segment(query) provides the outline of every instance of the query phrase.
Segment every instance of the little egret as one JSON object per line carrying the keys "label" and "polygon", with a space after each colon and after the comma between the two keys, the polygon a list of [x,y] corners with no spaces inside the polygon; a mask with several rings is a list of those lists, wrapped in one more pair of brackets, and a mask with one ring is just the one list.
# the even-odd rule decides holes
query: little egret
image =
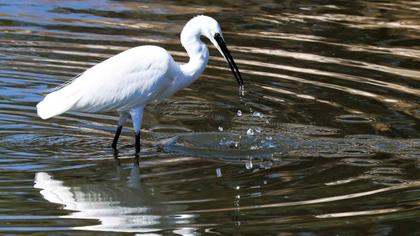
{"label": "little egret", "polygon": [[159,101],[170,96],[198,79],[208,63],[209,53],[205,44],[201,41],[200,36],[206,36],[220,52],[227,62],[241,88],[243,88],[243,81],[240,73],[225,43],[221,29],[217,21],[207,16],[196,16],[185,25],[181,33],[181,43],[189,57],[189,62],[181,65],[177,64],[169,53],[163,48],[149,45],[132,48],[118,54],[88,69],[68,85],[47,95],[37,106],[37,112],[39,117],[46,119],[59,115],[67,111],[92,112],[98,112],[117,111],[119,115],[118,126],[111,146],[115,149],[123,126],[128,117],[131,116],[135,135],[135,146],[136,154],[140,152],[140,132],[144,108],[148,104],[155,101]]}

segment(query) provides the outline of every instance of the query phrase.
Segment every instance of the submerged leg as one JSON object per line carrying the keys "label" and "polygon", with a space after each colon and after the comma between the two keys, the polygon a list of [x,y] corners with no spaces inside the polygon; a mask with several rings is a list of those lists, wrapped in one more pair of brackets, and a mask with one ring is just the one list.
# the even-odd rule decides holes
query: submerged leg
{"label": "submerged leg", "polygon": [[118,126],[111,146],[114,150],[116,150],[119,137],[121,133],[122,129],[123,126],[125,122],[129,115],[129,113],[120,113],[119,117]]}
{"label": "submerged leg", "polygon": [[130,112],[132,120],[133,126],[135,133],[135,147],[136,153],[137,155],[140,151],[140,132],[142,121],[144,108],[142,107],[138,107],[140,108],[133,108]]}

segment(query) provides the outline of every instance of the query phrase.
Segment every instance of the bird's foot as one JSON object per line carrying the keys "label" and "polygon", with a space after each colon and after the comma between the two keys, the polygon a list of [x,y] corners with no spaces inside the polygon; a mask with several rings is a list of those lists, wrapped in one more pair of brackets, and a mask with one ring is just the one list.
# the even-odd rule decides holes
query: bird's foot
{"label": "bird's foot", "polygon": [[117,149],[113,149],[113,155],[115,160],[118,166],[119,164],[120,166],[119,151]]}
{"label": "bird's foot", "polygon": [[140,162],[139,158],[140,158],[139,154],[136,154],[133,160],[134,164],[138,166],[139,166],[139,162]]}

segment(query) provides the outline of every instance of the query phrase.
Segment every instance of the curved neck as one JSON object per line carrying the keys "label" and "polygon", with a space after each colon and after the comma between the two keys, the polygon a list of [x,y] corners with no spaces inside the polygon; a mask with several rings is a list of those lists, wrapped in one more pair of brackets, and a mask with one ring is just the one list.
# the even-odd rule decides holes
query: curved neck
{"label": "curved neck", "polygon": [[204,70],[208,62],[209,54],[207,47],[201,40],[200,37],[201,33],[200,29],[197,25],[191,24],[187,24],[184,28],[181,33],[181,41],[182,45],[186,50],[188,54],[189,58],[189,62],[180,66],[182,72],[187,79],[191,80],[191,82],[199,78],[199,77]]}

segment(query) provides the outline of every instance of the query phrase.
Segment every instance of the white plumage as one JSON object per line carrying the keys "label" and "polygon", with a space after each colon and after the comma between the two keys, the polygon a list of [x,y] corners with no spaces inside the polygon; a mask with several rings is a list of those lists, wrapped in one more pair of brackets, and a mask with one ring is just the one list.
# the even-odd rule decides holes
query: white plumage
{"label": "white plumage", "polygon": [[201,35],[207,37],[223,55],[229,64],[238,82],[242,86],[243,82],[239,71],[224,42],[219,24],[212,18],[205,16],[197,16],[189,21],[185,26],[181,34],[181,42],[190,57],[189,63],[181,65],[177,64],[165,49],[155,46],[140,46],[124,51],[88,69],[68,85],[47,95],[37,106],[38,115],[44,120],[61,114],[67,111],[96,112],[117,111],[120,116],[118,128],[112,145],[115,149],[124,121],[131,115],[136,135],[136,153],[139,153],[140,130],[144,107],[152,101],[158,101],[171,95],[195,81],[204,70],[207,64],[209,55],[207,47],[200,39]]}
{"label": "white plumage", "polygon": [[45,99],[37,105],[39,117],[47,119],[60,114],[68,110],[87,112],[102,112],[114,110],[123,111],[128,111],[134,107],[143,106],[155,98],[167,89],[176,76],[171,76],[175,70],[179,69],[167,51],[159,47],[151,46],[142,46],[133,48],[116,55],[98,64],[87,70],[66,87],[47,95]]}

